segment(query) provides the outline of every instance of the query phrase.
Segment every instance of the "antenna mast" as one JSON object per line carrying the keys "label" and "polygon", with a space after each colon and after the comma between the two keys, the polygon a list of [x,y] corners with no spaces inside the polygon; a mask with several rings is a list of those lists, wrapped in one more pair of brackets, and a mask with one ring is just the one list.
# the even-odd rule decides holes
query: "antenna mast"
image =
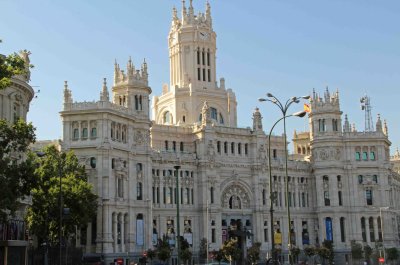
{"label": "antenna mast", "polygon": [[370,132],[374,131],[374,129],[371,112],[372,107],[371,106],[370,97],[369,97],[366,95],[360,99],[361,106],[361,110],[364,110],[365,116],[365,132]]}

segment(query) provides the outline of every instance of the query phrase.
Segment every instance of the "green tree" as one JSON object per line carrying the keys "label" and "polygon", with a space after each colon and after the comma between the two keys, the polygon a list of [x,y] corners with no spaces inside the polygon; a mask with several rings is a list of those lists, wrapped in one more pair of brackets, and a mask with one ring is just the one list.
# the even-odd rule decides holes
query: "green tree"
{"label": "green tree", "polygon": [[6,222],[9,217],[13,215],[20,205],[20,199],[30,194],[30,191],[36,184],[34,172],[35,168],[34,159],[32,155],[25,155],[28,150],[29,145],[35,141],[35,129],[32,124],[28,124],[21,120],[19,120],[15,123],[11,124],[4,120],[0,120],[0,185],[1,189],[0,196],[0,223]]}
{"label": "green tree", "polygon": [[236,260],[240,257],[241,253],[241,252],[237,245],[238,244],[238,240],[235,238],[231,238],[223,243],[222,249],[225,259],[231,262]]}
{"label": "green tree", "polygon": [[171,251],[168,240],[167,236],[164,235],[163,238],[158,240],[157,249],[157,255],[158,259],[164,262],[170,258],[171,256]]}
{"label": "green tree", "polygon": [[[11,85],[11,78],[14,76],[21,75],[26,73],[28,69],[26,63],[23,58],[16,53],[12,53],[11,55],[5,56],[0,54],[0,90],[5,88]],[[29,65],[30,68],[34,67],[31,65]],[[0,42],[1,44],[1,39]]]}
{"label": "green tree", "polygon": [[156,251],[152,249],[148,249],[146,252],[147,254],[147,258],[150,259],[151,264],[154,258],[155,258],[157,253],[156,252]]}
{"label": "green tree", "polygon": [[[47,239],[53,242],[59,242],[58,233],[59,229],[60,193],[60,174],[62,185],[62,199],[63,208],[69,208],[69,213],[63,220],[62,230],[65,239],[75,232],[75,226],[83,226],[92,220],[96,213],[97,207],[97,197],[92,191],[92,186],[87,180],[84,167],[78,163],[78,159],[73,152],[59,152],[55,146],[50,146],[44,149],[44,155],[37,158],[38,167],[35,172],[39,184],[32,191],[32,206],[28,209],[27,219],[30,230],[41,239]],[[43,238],[43,235],[48,235],[48,238]]]}
{"label": "green tree", "polygon": [[300,249],[298,247],[294,246],[291,251],[292,255],[292,258],[294,262],[298,262],[298,258],[300,254]]}
{"label": "green tree", "polygon": [[332,265],[334,261],[333,242],[329,240],[324,240],[321,247],[318,250],[318,254],[324,261],[327,260],[329,265]]}
{"label": "green tree", "polygon": [[399,257],[399,252],[397,248],[393,247],[394,248],[389,248],[386,250],[387,256],[387,260],[391,262],[392,261],[394,261],[398,259]]}
{"label": "green tree", "polygon": [[206,260],[207,258],[207,247],[208,245],[207,240],[206,238],[202,238],[200,241],[199,252],[199,256],[201,260]]}
{"label": "green tree", "polygon": [[304,248],[304,252],[305,254],[308,258],[313,260],[318,251],[317,251],[316,247],[312,246],[308,246]]}
{"label": "green tree", "polygon": [[213,259],[215,259],[220,265],[220,262],[224,260],[224,254],[222,250],[223,249],[218,249],[220,250],[214,250],[212,251],[212,255]]}
{"label": "green tree", "polygon": [[255,264],[260,258],[260,251],[261,243],[259,242],[255,242],[247,251],[247,256],[248,260],[251,264]]}
{"label": "green tree", "polygon": [[186,239],[182,236],[179,237],[180,255],[180,259],[186,263],[192,258],[192,253],[190,250],[190,246]]}
{"label": "green tree", "polygon": [[369,262],[371,258],[373,251],[373,250],[369,245],[365,245],[363,249],[364,255],[364,259]]}
{"label": "green tree", "polygon": [[363,246],[359,243],[352,240],[351,243],[351,249],[352,259],[356,261],[358,261],[362,259],[363,257]]}

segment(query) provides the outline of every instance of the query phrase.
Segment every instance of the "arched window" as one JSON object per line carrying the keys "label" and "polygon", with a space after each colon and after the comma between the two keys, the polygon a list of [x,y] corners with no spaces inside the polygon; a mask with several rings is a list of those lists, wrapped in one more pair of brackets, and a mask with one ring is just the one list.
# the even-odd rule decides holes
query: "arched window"
{"label": "arched window", "polygon": [[219,115],[219,120],[220,124],[224,124],[224,119],[221,113]]}
{"label": "arched window", "polygon": [[92,169],[96,168],[96,158],[95,157],[91,157],[90,160],[90,164],[91,168],[94,168]]}
{"label": "arched window", "polygon": [[340,230],[341,238],[341,242],[345,242],[346,241],[345,234],[345,219],[346,218],[342,217],[340,219]]}
{"label": "arched window", "polygon": [[369,224],[370,238],[370,242],[375,242],[374,224],[373,217],[370,217],[369,220]]}
{"label": "arched window", "polygon": [[141,182],[138,182],[137,185],[137,200],[142,200],[143,196],[142,191],[143,193],[143,186]]}
{"label": "arched window", "polygon": [[362,236],[363,242],[367,242],[366,233],[366,226],[365,219],[363,216],[361,219],[361,226]]}
{"label": "arched window", "polygon": [[170,118],[170,112],[168,111],[166,111],[163,116],[163,123],[166,124],[170,124],[171,121],[170,120],[171,116]]}
{"label": "arched window", "polygon": [[217,121],[217,116],[218,118],[217,113],[217,109],[212,107],[210,108],[211,110],[211,118]]}

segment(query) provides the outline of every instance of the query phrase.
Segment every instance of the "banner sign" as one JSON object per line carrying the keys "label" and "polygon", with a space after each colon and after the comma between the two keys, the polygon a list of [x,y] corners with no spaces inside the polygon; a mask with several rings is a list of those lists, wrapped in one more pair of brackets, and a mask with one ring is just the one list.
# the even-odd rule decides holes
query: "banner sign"
{"label": "banner sign", "polygon": [[328,217],[328,218],[325,219],[326,233],[326,239],[332,241],[333,241],[332,223],[332,219]]}
{"label": "banner sign", "polygon": [[137,219],[136,224],[136,236],[137,234],[136,240],[136,244],[139,246],[143,246],[144,244],[144,224],[143,219]]}

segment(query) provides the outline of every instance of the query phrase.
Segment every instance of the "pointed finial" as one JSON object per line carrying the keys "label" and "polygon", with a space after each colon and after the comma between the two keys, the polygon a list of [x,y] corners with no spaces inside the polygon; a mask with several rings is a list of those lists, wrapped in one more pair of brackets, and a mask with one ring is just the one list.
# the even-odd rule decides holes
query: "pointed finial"
{"label": "pointed finial", "polygon": [[67,91],[68,87],[68,81],[64,81],[64,89],[66,89]]}
{"label": "pointed finial", "polygon": [[173,18],[174,20],[177,19],[177,10],[175,6],[173,8]]}

